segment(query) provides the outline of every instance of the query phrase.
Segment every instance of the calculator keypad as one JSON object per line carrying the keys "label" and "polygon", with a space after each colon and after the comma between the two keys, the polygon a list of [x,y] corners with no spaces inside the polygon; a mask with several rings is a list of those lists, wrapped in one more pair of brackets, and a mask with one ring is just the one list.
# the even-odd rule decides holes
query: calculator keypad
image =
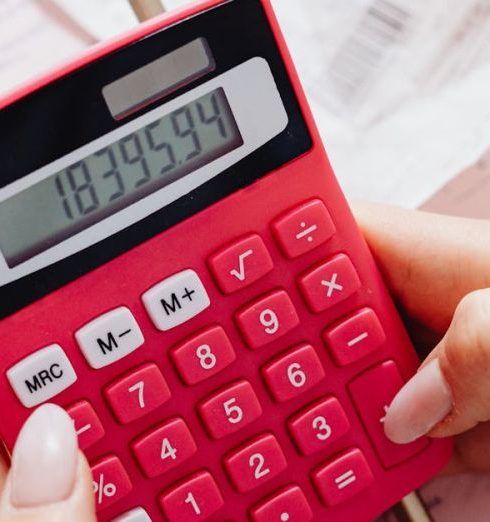
{"label": "calculator keypad", "polygon": [[215,439],[219,439],[237,431],[243,428],[254,421],[262,415],[262,408],[255,392],[252,386],[248,381],[242,380],[231,385],[213,395],[199,404],[198,409],[200,415],[210,435]]}
{"label": "calculator keypad", "polygon": [[140,438],[132,444],[132,449],[139,463],[147,477],[152,478],[167,472],[180,464],[195,454],[197,450],[197,446],[189,429],[183,419],[176,418],[169,421]]}
{"label": "calculator keypad", "polygon": [[325,373],[321,362],[313,346],[306,344],[292,350],[265,366],[262,371],[269,389],[275,400],[279,402],[284,402],[305,393],[324,379]]}
{"label": "calculator keypad", "polygon": [[[272,232],[280,249],[252,231],[216,249],[198,271],[186,269],[158,282],[160,275],[135,294],[131,309],[122,305],[98,316],[74,332],[78,346],[101,383],[101,398],[88,390],[84,398],[69,394],[66,409],[73,419],[81,449],[99,450],[111,429],[128,430],[126,455],[117,445],[93,465],[95,498],[98,512],[131,494],[133,479],[137,491],[144,479],[168,521],[230,520],[229,513],[220,518],[219,510],[225,505],[223,495],[247,494],[241,520],[246,512],[253,522],[309,522],[321,503],[337,507],[371,486],[377,468],[392,468],[424,450],[429,443],[426,439],[406,446],[393,445],[383,433],[384,411],[404,382],[395,363],[385,358],[386,334],[375,310],[368,307],[366,290],[350,258],[336,247],[315,257],[314,249],[330,240],[336,230],[323,202],[313,199],[285,213],[272,223]],[[78,379],[61,345],[53,344],[23,359],[7,372],[13,388],[27,407],[56,396]],[[120,522],[148,522],[154,508],[140,500],[131,510],[132,495],[128,498]],[[357,440],[362,422],[374,451],[368,452]],[[286,474],[288,469],[304,468],[299,477]],[[181,331],[177,327],[192,320],[190,327]],[[115,362],[113,369],[101,369]],[[214,300],[212,313],[206,311]],[[372,465],[377,453],[379,463]]]}
{"label": "calculator keypad", "polygon": [[129,374],[117,380],[105,389],[105,395],[114,414],[120,423],[126,424],[134,421],[140,418],[154,410],[169,400],[171,396],[168,386],[163,376],[156,364],[150,363],[133,371]]}
{"label": "calculator keypad", "polygon": [[225,331],[221,326],[213,326],[197,334],[173,349],[171,352],[171,356],[176,367],[184,382],[189,385],[193,385],[209,378],[222,371],[235,361],[236,355],[230,340]]}
{"label": "calculator keypad", "polygon": [[312,510],[301,488],[297,486],[291,486],[276,494],[259,505],[252,510],[251,515],[253,522],[308,522],[312,520],[313,516]]}
{"label": "calculator keypad", "polygon": [[250,491],[269,481],[278,475],[287,468],[287,463],[286,458],[276,438],[271,434],[266,434],[248,443],[239,449],[232,452],[225,458],[224,463],[231,480],[238,491],[242,493]]}
{"label": "calculator keypad", "polygon": [[287,293],[282,290],[276,290],[247,306],[236,315],[236,321],[249,347],[253,349],[260,348],[285,335],[293,329],[298,326],[300,321],[293,303]]}
{"label": "calculator keypad", "polygon": [[210,473],[206,472],[200,472],[173,488],[161,495],[160,502],[162,509],[170,522],[191,522],[204,520],[220,509],[225,504],[221,493],[214,479]]}
{"label": "calculator keypad", "polygon": [[78,443],[81,450],[86,450],[104,437],[105,431],[103,426],[92,405],[87,401],[80,401],[66,409],[67,412],[73,420],[75,430],[78,437]]}

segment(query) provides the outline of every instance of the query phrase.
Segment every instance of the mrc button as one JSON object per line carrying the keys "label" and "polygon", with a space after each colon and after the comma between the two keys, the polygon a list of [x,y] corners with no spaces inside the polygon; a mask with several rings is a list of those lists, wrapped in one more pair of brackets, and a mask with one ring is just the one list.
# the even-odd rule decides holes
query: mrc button
{"label": "mrc button", "polygon": [[75,337],[81,350],[90,366],[95,369],[101,368],[111,364],[125,357],[144,344],[144,339],[143,335],[139,326],[130,310],[125,307],[120,307],[98,317],[80,329],[75,333]]}
{"label": "mrc button", "polygon": [[61,347],[57,343],[37,351],[25,358],[9,369],[6,374],[9,381],[17,396],[23,405],[30,408],[42,403],[57,395],[70,386],[77,380],[76,374],[69,360]]}
{"label": "mrc button", "polygon": [[162,281],[142,295],[142,300],[147,311],[157,329],[164,331],[169,330],[189,320],[197,315],[210,306],[210,300],[205,288],[196,272],[190,269],[187,269],[172,276]]}

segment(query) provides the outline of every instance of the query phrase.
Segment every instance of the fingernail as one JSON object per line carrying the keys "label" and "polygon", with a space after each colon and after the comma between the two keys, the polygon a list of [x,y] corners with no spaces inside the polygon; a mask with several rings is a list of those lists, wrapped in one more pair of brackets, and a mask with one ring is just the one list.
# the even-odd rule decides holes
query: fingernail
{"label": "fingernail", "polygon": [[384,425],[386,436],[395,443],[404,444],[412,442],[426,434],[449,414],[453,406],[453,399],[451,391],[442,373],[439,360],[435,359],[418,372],[398,393],[391,404],[386,415]]}
{"label": "fingernail", "polygon": [[11,504],[18,508],[34,507],[59,502],[68,498],[73,489],[75,480],[78,456],[77,440],[72,421],[66,412],[58,406],[48,404],[40,407],[31,415],[23,427],[17,440],[12,457],[11,482]]}

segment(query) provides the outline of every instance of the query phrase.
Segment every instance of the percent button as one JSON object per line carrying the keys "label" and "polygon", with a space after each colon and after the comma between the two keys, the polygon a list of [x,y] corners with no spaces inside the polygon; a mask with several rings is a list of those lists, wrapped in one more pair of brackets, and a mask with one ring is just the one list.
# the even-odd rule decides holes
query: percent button
{"label": "percent button", "polygon": [[127,473],[118,457],[114,456],[108,456],[94,465],[92,468],[93,484],[93,488],[95,496],[97,511],[104,509],[118,501],[127,495],[132,489],[132,485]]}

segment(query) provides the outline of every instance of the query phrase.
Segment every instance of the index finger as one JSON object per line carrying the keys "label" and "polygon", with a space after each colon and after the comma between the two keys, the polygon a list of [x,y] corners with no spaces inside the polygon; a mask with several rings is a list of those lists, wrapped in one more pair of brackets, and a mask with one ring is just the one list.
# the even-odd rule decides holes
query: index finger
{"label": "index finger", "polygon": [[355,203],[353,209],[357,220],[394,296],[402,305],[410,316],[439,333],[448,328],[457,305],[464,296],[472,291],[490,286],[490,223],[486,221],[451,217],[369,203]]}

